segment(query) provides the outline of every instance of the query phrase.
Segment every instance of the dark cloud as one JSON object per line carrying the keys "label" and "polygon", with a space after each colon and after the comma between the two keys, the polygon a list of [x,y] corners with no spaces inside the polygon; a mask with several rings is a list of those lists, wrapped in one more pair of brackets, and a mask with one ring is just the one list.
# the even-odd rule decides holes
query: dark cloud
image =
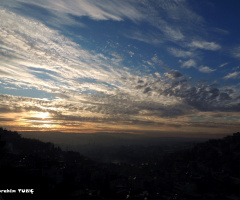
{"label": "dark cloud", "polygon": [[230,98],[229,94],[220,92],[220,90],[216,88],[210,88],[206,86],[202,86],[194,87],[194,86],[190,88],[182,91],[178,91],[175,95],[179,97],[183,98],[186,103],[201,111],[226,111],[226,108],[229,108],[229,111],[234,111],[231,107],[233,108],[233,105],[230,106],[232,98]]}
{"label": "dark cloud", "polygon": [[14,121],[13,120],[12,118],[4,118],[0,117],[0,122],[10,121]]}
{"label": "dark cloud", "polygon": [[229,127],[236,129],[237,128],[239,129],[240,128],[240,124],[238,123],[232,123],[220,122],[222,123],[211,121],[205,121],[203,122],[192,122],[188,123],[188,126],[193,127],[208,128],[216,128],[229,129]]}
{"label": "dark cloud", "polygon": [[0,113],[8,113],[12,111],[11,109],[5,106],[0,106]]}
{"label": "dark cloud", "polygon": [[[222,89],[218,87],[214,84],[200,83],[194,83],[189,79],[181,74],[180,72],[172,70],[170,76],[168,73],[167,79],[163,81],[164,80],[158,81],[154,81],[149,79],[142,85],[137,84],[136,89],[141,90],[144,94],[150,92],[148,91],[155,92],[166,97],[173,97],[178,98],[183,106],[189,106],[197,110],[202,111],[228,111],[237,112],[240,108],[236,97],[232,98],[232,94],[237,92],[233,89]],[[174,114],[172,116],[179,115],[176,113],[185,113],[180,110],[175,108],[174,109],[177,112],[172,112],[166,105],[167,114],[167,112]]]}
{"label": "dark cloud", "polygon": [[232,98],[228,95],[230,94],[224,93],[220,93],[219,98],[220,101],[225,101],[232,100]]}
{"label": "dark cloud", "polygon": [[152,89],[150,87],[146,87],[143,92],[143,93],[147,93],[151,91]]}
{"label": "dark cloud", "polygon": [[170,107],[166,108],[162,111],[160,116],[163,117],[175,117],[182,116],[188,114],[190,114],[191,110],[187,109],[187,110],[183,108],[173,107],[168,108]]}
{"label": "dark cloud", "polygon": [[234,108],[237,105],[231,104],[232,102],[231,103],[232,98],[230,97],[228,93],[222,92],[217,88],[213,88],[206,86],[194,86],[189,89],[184,90],[184,93],[182,92],[177,93],[176,95],[183,98],[186,103],[201,111],[227,111],[225,110],[231,111],[235,111]]}
{"label": "dark cloud", "polygon": [[[179,125],[172,123],[173,124],[168,124],[160,122],[156,122],[151,120],[141,120],[131,119],[127,116],[123,117],[124,116],[120,116],[104,117],[94,117],[74,116],[69,116],[61,114],[60,114],[53,116],[52,120],[59,120],[62,122],[58,122],[62,125],[74,126],[75,123],[76,128],[79,124],[87,122],[103,124],[105,123],[114,125],[116,124],[121,125],[131,125],[150,126],[164,126],[179,127]],[[37,120],[37,119],[42,120],[39,118],[28,118],[26,119]]]}
{"label": "dark cloud", "polygon": [[171,70],[171,73],[174,78],[178,78],[183,76],[183,74],[176,70]]}
{"label": "dark cloud", "polygon": [[138,83],[144,83],[144,81],[140,79],[139,78]]}

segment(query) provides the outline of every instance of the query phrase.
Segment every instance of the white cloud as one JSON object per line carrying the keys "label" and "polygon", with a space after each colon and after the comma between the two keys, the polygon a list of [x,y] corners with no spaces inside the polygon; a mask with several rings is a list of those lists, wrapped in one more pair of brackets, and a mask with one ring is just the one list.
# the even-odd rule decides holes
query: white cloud
{"label": "white cloud", "polygon": [[158,58],[157,54],[155,54],[151,59],[151,61],[155,64],[159,65],[163,65],[163,61]]}
{"label": "white cloud", "polygon": [[184,38],[184,36],[180,30],[178,29],[173,28],[168,25],[164,25],[166,26],[161,28],[161,29],[164,33],[166,37],[170,39],[176,41],[185,39]]}
{"label": "white cloud", "polygon": [[219,66],[220,68],[225,66],[229,64],[227,61],[226,63],[224,63]]}
{"label": "white cloud", "polygon": [[162,38],[161,40],[161,35],[159,34],[149,32],[147,33],[143,33],[138,31],[134,31],[136,32],[126,34],[125,32],[124,36],[125,34],[125,37],[136,40],[150,44],[157,45],[163,42]]}
{"label": "white cloud", "polygon": [[[9,0],[5,5],[10,5],[13,7],[18,8],[24,4],[21,3],[36,5],[47,10],[55,16],[55,19],[49,19],[50,23],[46,21],[44,22],[53,26],[57,26],[60,24],[72,24],[77,22],[68,16],[70,15],[82,17],[85,16],[95,20],[111,20],[120,21],[128,19],[134,22],[146,22],[159,30],[158,33],[152,32],[147,29],[141,33],[138,31],[132,34],[125,34],[127,37],[151,44],[157,45],[165,41],[179,42],[188,39],[187,29],[194,24],[203,23],[203,18],[197,14],[191,9],[186,1],[161,1],[153,2],[155,1],[148,2],[150,1],[106,0],[102,1],[96,0],[70,0],[72,1],[58,0],[53,1],[47,0]],[[202,42],[199,45],[198,41],[191,44],[195,47],[205,49],[214,50],[218,49],[219,45],[208,42]],[[79,19],[78,21],[79,25],[81,23]]]}
{"label": "white cloud", "polygon": [[231,73],[230,73],[223,78],[225,79],[235,79],[239,77],[240,72],[236,72],[238,71]]}
{"label": "white cloud", "polygon": [[181,67],[183,68],[187,68],[196,67],[197,64],[196,64],[195,60],[191,59],[189,60],[188,60],[184,62],[182,62]]}
{"label": "white cloud", "polygon": [[214,69],[209,68],[211,67],[205,66],[200,66],[199,69],[200,72],[206,73],[210,73],[216,70]]}
{"label": "white cloud", "polygon": [[214,42],[198,41],[192,41],[192,43],[188,45],[190,46],[190,47],[202,49],[206,50],[210,50],[215,51],[220,49],[222,47]]}
{"label": "white cloud", "polygon": [[[126,18],[131,19],[129,20],[137,21],[143,18],[142,13],[138,11],[135,3],[127,1],[109,0],[102,1],[94,0],[73,0],[69,1],[59,0],[52,1],[46,0],[18,0],[18,2],[23,2],[37,5],[44,8],[49,10],[54,13],[61,13],[66,15],[71,14],[77,16],[88,16],[93,19],[98,20],[113,20],[120,21]],[[15,5],[16,7],[16,2]]]}
{"label": "white cloud", "polygon": [[119,63],[123,61],[123,58],[119,55],[117,53],[113,53],[111,54],[114,58],[113,57],[112,61],[115,62]]}
{"label": "white cloud", "polygon": [[[75,79],[81,79],[85,78],[92,79],[102,82],[108,80],[108,84],[112,84],[125,72],[119,72],[122,70],[113,70],[111,65],[102,54],[96,54],[83,50],[80,46],[39,22],[28,19],[7,11],[1,10],[0,13],[0,17],[5,20],[0,25],[0,38],[2,42],[0,51],[3,54],[1,55],[0,74],[3,79],[9,81],[14,80],[16,84],[20,82],[23,84],[40,89],[44,89],[48,91],[55,90],[69,89],[78,91],[81,87],[81,84]],[[46,81],[38,76],[40,74],[51,79],[53,81]]]}
{"label": "white cloud", "polygon": [[[0,18],[4,19],[0,24],[0,54],[0,79],[7,87],[14,85],[28,89],[37,89],[55,95],[55,99],[49,101],[40,99],[2,95],[0,99],[0,111],[20,112],[17,120],[27,122],[26,116],[21,116],[25,111],[44,112],[49,112],[57,124],[64,124],[70,126],[81,126],[85,123],[99,123],[103,127],[105,122],[123,125],[133,123],[140,123],[144,124],[144,120],[152,123],[166,120],[166,118],[182,116],[200,110],[205,111],[234,109],[238,95],[234,100],[231,92],[224,92],[217,88],[197,86],[192,83],[178,71],[170,70],[162,76],[157,72],[152,75],[135,74],[119,63],[124,59],[119,55],[113,52],[110,56],[88,51],[61,34],[36,20],[21,16],[5,10],[0,10]],[[155,45],[167,40],[175,42],[187,39],[182,28],[171,26],[164,20],[158,24],[152,24],[156,19],[146,17],[145,13],[135,7],[133,1],[108,0],[103,2],[95,0],[67,1],[32,0],[31,2],[52,10],[66,14],[71,13],[78,16],[88,16],[96,20],[123,20],[127,18],[133,21],[143,20],[147,21],[160,30],[161,34],[149,33],[137,33],[129,37]],[[186,60],[193,57],[193,52],[172,48],[168,50],[176,57],[187,58],[181,63],[183,68],[198,67],[194,59]],[[214,43],[204,42],[193,42],[192,47],[201,49],[216,50],[221,47]],[[184,17],[180,7],[178,3],[175,7],[165,7],[168,11],[180,8],[178,13],[170,12],[173,20],[179,21],[178,16]],[[148,64],[160,66],[165,64],[155,55]],[[199,70],[207,74],[215,70],[202,65]],[[239,71],[226,76],[225,79],[239,77]],[[233,93],[240,94],[235,90]],[[162,18],[157,15],[157,19]],[[130,55],[134,53],[128,51]]]}
{"label": "white cloud", "polygon": [[[105,55],[92,53],[85,50],[78,45],[62,35],[58,32],[51,29],[36,20],[29,20],[28,18],[20,16],[10,12],[1,10],[0,17],[5,20],[0,25],[1,48],[2,56],[0,67],[0,79],[6,83],[20,87],[24,85],[25,89],[36,89],[54,94],[56,99],[51,102],[52,106],[58,108],[58,112],[65,111],[70,114],[77,115],[83,114],[81,110],[87,111],[91,113],[99,113],[107,116],[112,115],[136,114],[146,105],[151,101],[155,106],[163,101],[165,105],[174,104],[178,101],[174,96],[170,98],[155,92],[150,95],[150,87],[145,87],[141,93],[137,87],[141,87],[137,81],[141,79],[149,85],[157,80],[152,76],[141,77],[122,69],[124,67],[116,63]],[[36,105],[26,103],[31,100],[26,98],[21,100],[30,106],[19,104],[22,109],[34,110],[42,110]],[[155,64],[160,64],[163,62],[156,56],[151,60]],[[163,79],[158,87],[165,87],[167,83]],[[119,59],[119,57],[113,54],[115,58]],[[179,76],[175,71],[174,76]],[[74,114],[72,112],[78,110],[78,112]],[[61,104],[57,99],[61,99]]]}
{"label": "white cloud", "polygon": [[202,23],[203,18],[195,13],[188,5],[187,1],[166,1],[143,1],[142,9],[145,13],[146,19],[151,25],[159,29],[163,34],[163,39],[168,41],[169,40],[178,43],[186,39],[188,39],[189,31],[188,32],[189,27],[193,27],[197,24]]}
{"label": "white cloud", "polygon": [[186,51],[179,49],[174,48],[170,48],[168,49],[170,53],[176,57],[180,57],[184,58],[191,57],[195,54],[194,53],[190,51]]}
{"label": "white cloud", "polygon": [[130,58],[131,57],[133,57],[135,53],[131,51],[129,51]]}
{"label": "white cloud", "polygon": [[161,6],[162,9],[166,11],[169,17],[173,20],[177,22],[181,22],[182,21],[190,23],[191,22],[202,22],[203,20],[203,18],[189,8],[188,3],[188,2],[184,0],[176,1],[168,1],[164,0],[156,3]]}
{"label": "white cloud", "polygon": [[240,58],[240,46],[235,48],[232,50],[232,53],[233,57],[238,58]]}

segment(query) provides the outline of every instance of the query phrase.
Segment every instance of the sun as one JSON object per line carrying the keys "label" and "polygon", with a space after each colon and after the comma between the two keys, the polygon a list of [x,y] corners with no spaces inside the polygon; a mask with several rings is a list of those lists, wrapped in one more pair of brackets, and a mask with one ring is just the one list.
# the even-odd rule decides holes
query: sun
{"label": "sun", "polygon": [[50,118],[50,114],[47,112],[40,112],[36,114],[36,117],[43,119],[45,119]]}
{"label": "sun", "polygon": [[56,121],[54,121],[51,115],[51,113],[47,112],[32,112],[32,116],[28,119],[27,118],[27,122],[31,127],[38,128],[40,130],[50,129],[58,127],[58,125]]}

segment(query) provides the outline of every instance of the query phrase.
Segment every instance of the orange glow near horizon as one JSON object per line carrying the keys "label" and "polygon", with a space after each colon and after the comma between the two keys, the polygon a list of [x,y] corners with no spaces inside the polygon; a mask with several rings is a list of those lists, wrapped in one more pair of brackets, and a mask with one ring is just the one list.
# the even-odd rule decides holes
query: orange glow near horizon
{"label": "orange glow near horizon", "polygon": [[[99,118],[99,121],[96,121],[97,117],[91,116],[89,112],[86,119],[85,115],[83,115],[87,113],[70,113],[66,112],[65,115],[55,115],[47,110],[40,112],[37,111],[4,113],[0,114],[0,118],[6,118],[7,120],[1,122],[1,126],[10,130],[22,132],[32,132],[36,131],[49,132],[60,132],[83,133],[110,132],[114,133],[121,132],[137,134],[149,134],[154,133],[179,135],[179,133],[184,133],[188,135],[198,135],[201,131],[201,133],[205,132],[210,135],[225,134],[235,133],[238,127],[238,122],[234,125],[233,123],[230,129],[227,123],[220,126],[208,127],[198,127],[193,124],[189,123],[187,118],[175,118],[175,121],[171,121],[167,118],[158,118],[154,117],[150,118],[145,118],[147,117],[138,115],[138,120],[142,120],[143,124],[136,123],[137,124],[131,123],[125,120],[116,122],[109,120],[109,118]],[[149,119],[153,123],[149,124],[144,124],[144,122],[148,122]],[[219,121],[215,123],[220,125]],[[83,120],[80,120],[82,116]],[[74,116],[71,118],[69,117]]]}

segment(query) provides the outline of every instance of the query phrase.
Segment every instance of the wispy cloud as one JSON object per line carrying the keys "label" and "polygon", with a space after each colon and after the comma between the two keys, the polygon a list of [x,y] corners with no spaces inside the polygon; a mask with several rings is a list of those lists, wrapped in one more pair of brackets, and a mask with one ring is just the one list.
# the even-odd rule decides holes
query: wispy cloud
{"label": "wispy cloud", "polygon": [[217,70],[213,69],[209,68],[211,67],[205,66],[200,66],[199,69],[200,72],[206,73],[210,73]]}
{"label": "wispy cloud", "polygon": [[228,62],[224,63],[219,66],[221,68],[229,64]]}
{"label": "wispy cloud", "polygon": [[[53,96],[51,100],[45,99],[4,95],[0,95],[0,119],[10,126],[12,121],[24,128],[33,124],[36,128],[40,124],[58,127],[81,127],[84,131],[90,127],[95,130],[114,129],[117,125],[120,130],[133,125],[136,130],[142,125],[154,127],[158,130],[159,126],[172,127],[188,126],[192,114],[197,115],[201,112],[239,112],[239,87],[231,86],[225,88],[207,83],[203,84],[197,83],[179,71],[165,66],[162,57],[152,54],[148,58],[148,65],[162,67],[158,72],[154,71],[149,74],[138,72],[123,65],[124,57],[117,52],[112,51],[108,54],[89,51],[51,27],[38,20],[22,13],[17,14],[2,8],[0,12],[0,18],[4,19],[0,24],[0,79],[6,89],[17,88],[28,90],[42,91]],[[23,6],[22,2],[44,8],[55,15],[70,19],[69,14],[77,16],[87,16],[94,20],[107,20],[122,21],[127,19],[136,24],[141,23],[147,23],[151,30],[137,30],[131,35],[124,34],[129,38],[155,45],[164,44],[168,51],[174,56],[185,60],[180,62],[183,71],[192,67],[204,73],[210,73],[216,70],[196,63],[200,60],[197,54],[201,49],[216,51],[222,48],[218,43],[201,40],[194,40],[189,42],[189,33],[186,24],[202,23],[203,19],[191,10],[184,1],[160,1],[156,3],[147,1],[109,1],[86,0],[80,1],[76,0],[69,2],[60,0],[54,1],[45,0],[41,1],[34,0],[30,2],[26,0],[16,1],[8,1],[16,7]],[[228,73],[223,79],[235,79],[239,77],[239,72]],[[129,56],[137,57],[137,51],[125,49]],[[49,113],[49,119],[41,121],[41,113]],[[171,43],[172,48],[166,47],[166,41]],[[237,49],[234,55],[238,58]],[[62,19],[63,23],[68,23]]]}
{"label": "wispy cloud", "polygon": [[[7,84],[11,84],[28,89],[35,88],[55,95],[56,99],[51,101],[50,105],[45,105],[49,103],[41,100],[34,100],[30,98],[22,98],[17,100],[10,96],[2,97],[8,99],[7,103],[14,107],[9,107],[9,111],[16,112],[32,111],[37,112],[47,112],[55,114],[64,112],[75,117],[77,111],[77,116],[89,113],[92,117],[88,117],[89,122],[94,115],[103,116],[107,118],[114,116],[127,116],[129,119],[143,110],[150,110],[157,106],[157,102],[163,102],[167,106],[173,104],[176,100],[174,97],[170,98],[154,93],[149,96],[151,91],[150,86],[154,81],[160,81],[147,77],[140,77],[122,69],[120,64],[114,68],[106,57],[100,54],[91,53],[81,48],[80,46],[39,22],[22,17],[7,11],[2,10],[0,14],[7,21],[1,24],[1,33],[2,47],[1,52],[4,53],[4,58],[9,57],[3,61],[0,66],[2,80]],[[171,76],[176,78],[181,76],[180,72],[172,71]],[[161,61],[155,56],[152,60],[155,64]],[[4,31],[9,25],[11,31],[7,35]],[[149,100],[153,103],[153,107],[148,105]],[[143,87],[143,91],[139,93],[139,87]],[[141,82],[146,84],[141,86]],[[5,108],[6,104],[1,107]],[[164,79],[160,82],[164,83]],[[50,106],[55,109],[51,109]]]}
{"label": "wispy cloud", "polygon": [[187,68],[196,67],[197,65],[196,61],[192,59],[185,61],[181,61],[181,67],[183,68]]}
{"label": "wispy cloud", "polygon": [[164,32],[165,36],[171,40],[177,41],[179,40],[183,40],[184,38],[184,36],[182,32],[178,29],[173,28],[167,25],[164,27],[160,29]]}
{"label": "wispy cloud", "polygon": [[240,46],[233,48],[231,52],[233,57],[238,58],[240,58]]}
{"label": "wispy cloud", "polygon": [[180,57],[184,58],[191,57],[195,54],[194,53],[190,51],[187,51],[175,48],[169,48],[168,50],[170,53],[176,57]]}
{"label": "wispy cloud", "polygon": [[198,41],[191,41],[193,42],[189,44],[189,47],[197,48],[205,50],[210,50],[215,51],[220,49],[222,47],[218,44],[217,44],[214,42]]}
{"label": "wispy cloud", "polygon": [[210,73],[216,71],[216,69],[213,69],[207,66],[200,65],[202,66],[197,67],[197,64],[195,60],[191,59],[190,60],[184,61],[180,60],[179,62],[181,63],[181,68],[190,68],[192,67],[197,69],[201,72],[206,73]]}
{"label": "wispy cloud", "polygon": [[108,0],[102,1],[100,2],[96,0],[80,0],[82,1],[76,0],[72,0],[71,2],[67,2],[62,0],[50,1],[46,0],[42,1],[32,0],[34,1],[25,0],[17,1],[22,3],[22,2],[26,3],[30,5],[36,5],[40,7],[44,8],[54,13],[61,13],[66,15],[71,14],[77,16],[87,16],[93,19],[98,20],[113,20],[120,21],[126,18],[130,19],[134,21],[141,19],[143,17],[141,13],[137,10],[135,5],[137,5],[130,1],[121,1],[121,4],[119,1],[115,0],[112,1]]}
{"label": "wispy cloud", "polygon": [[125,33],[124,35],[128,38],[136,40],[150,44],[157,45],[164,42],[163,41],[161,34],[157,33],[150,32],[146,33],[143,33],[139,31],[135,31],[132,33]]}
{"label": "wispy cloud", "polygon": [[158,58],[157,54],[155,54],[151,59],[151,61],[155,64],[159,66],[163,65],[163,61]]}
{"label": "wispy cloud", "polygon": [[[72,25],[77,22],[70,16],[82,17],[86,16],[94,20],[110,20],[117,21],[130,20],[135,23],[148,23],[151,27],[149,30],[147,29],[143,31],[138,30],[133,33],[124,33],[127,37],[155,45],[159,44],[165,41],[169,41],[185,46],[182,44],[189,43],[189,38],[191,38],[191,31],[189,31],[189,27],[193,27],[203,23],[204,19],[190,8],[186,1],[163,1],[161,0],[156,2],[150,1],[131,1],[123,0],[120,2],[117,0],[106,0],[102,1],[92,0],[72,0],[70,3],[62,0],[51,1],[47,0],[40,1],[36,0],[29,1],[29,0],[10,0],[3,5],[9,5],[16,8],[21,9],[27,6],[28,9],[32,8],[31,17],[34,17],[34,13],[38,13],[40,9],[45,13],[49,13],[49,20],[41,20],[49,25],[47,21],[51,22],[50,26],[58,26],[58,24]],[[189,45],[191,47],[209,50],[218,50],[221,46],[213,42],[199,41],[194,41]],[[179,52],[175,54],[186,56],[190,53],[185,52],[185,54]],[[26,9],[22,11],[22,15],[27,15]],[[84,26],[79,19],[78,24]],[[152,31],[153,26],[155,31]]]}
{"label": "wispy cloud", "polygon": [[225,79],[234,79],[239,78],[239,76],[240,72],[236,72],[238,71],[230,73],[223,78]]}
{"label": "wispy cloud", "polygon": [[[65,90],[70,90],[81,91],[81,79],[88,78],[96,81],[105,82],[106,77],[113,77],[108,79],[108,84],[115,82],[117,77],[123,75],[117,70],[113,70],[113,69],[101,54],[96,54],[83,50],[80,46],[61,35],[59,33],[36,21],[31,20],[3,10],[1,10],[0,13],[1,18],[7,19],[1,24],[1,34],[0,38],[2,42],[1,47],[1,56],[2,60],[0,68],[0,74],[3,79],[8,82],[22,84],[49,92],[57,93],[57,91],[61,92]],[[101,86],[100,91],[104,84],[104,82]]]}

